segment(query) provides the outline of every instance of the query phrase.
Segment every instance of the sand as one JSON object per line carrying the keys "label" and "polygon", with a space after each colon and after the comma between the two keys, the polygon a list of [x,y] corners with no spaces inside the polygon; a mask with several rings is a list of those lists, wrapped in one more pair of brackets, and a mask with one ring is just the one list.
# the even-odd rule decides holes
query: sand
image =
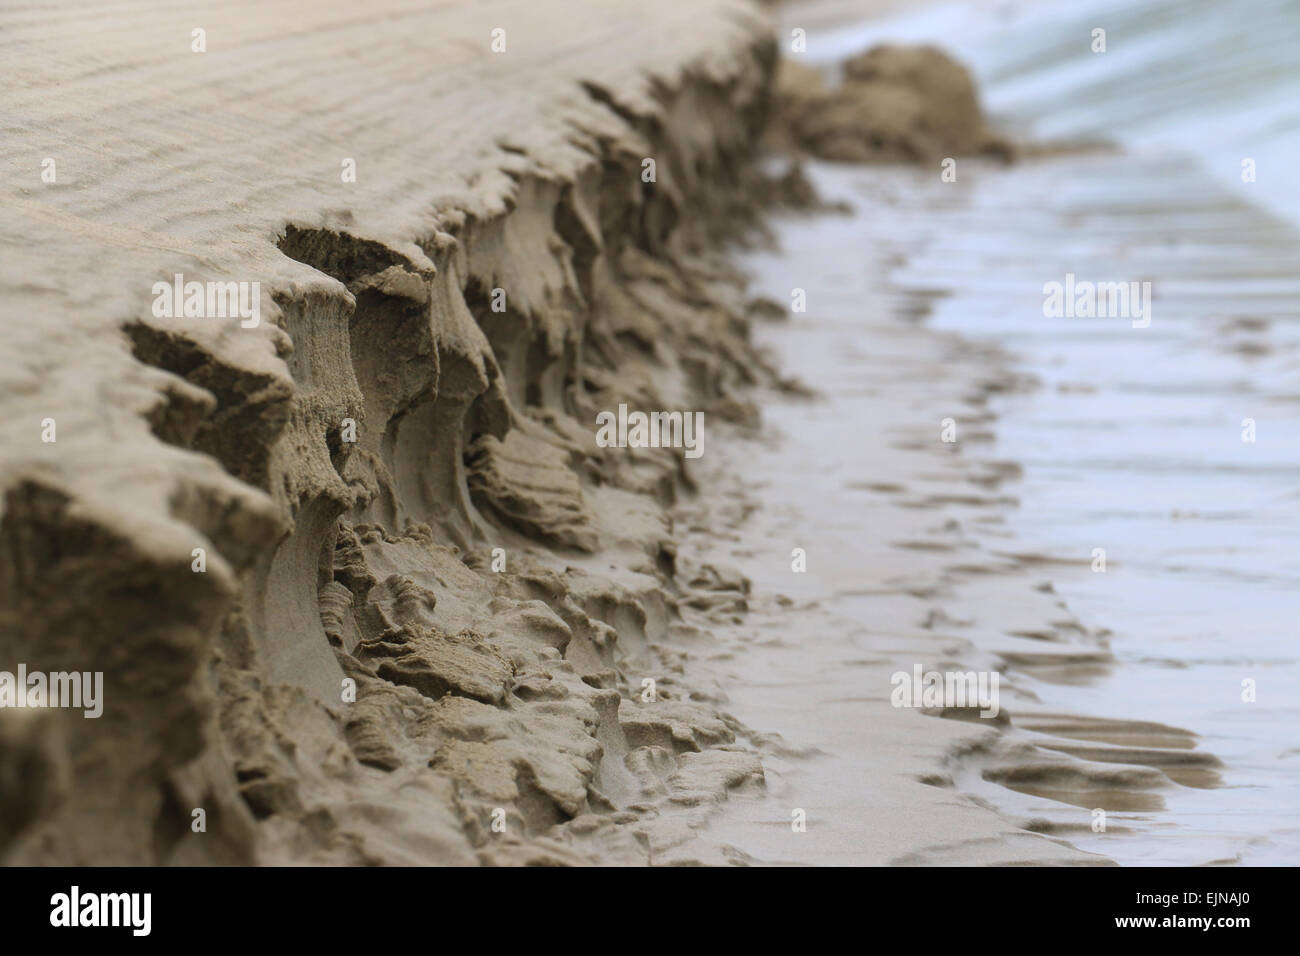
{"label": "sand", "polygon": [[823,159],[847,162],[928,163],[980,155],[1010,159],[1013,147],[986,127],[972,78],[962,65],[935,47],[881,44],[851,56],[840,65],[838,78],[829,83],[821,71],[792,54],[782,59],[775,82],[773,120],[768,132],[768,140],[777,150],[802,152]]}
{"label": "sand", "polygon": [[[819,204],[797,171],[773,182],[754,163],[770,112],[778,45],[767,13],[740,0],[379,3],[207,8],[137,2],[108,12],[58,5],[0,14],[0,40],[12,77],[0,98],[5,209],[0,260],[0,668],[104,673],[104,716],[54,709],[0,709],[0,861],[11,864],[383,864],[1104,863],[955,792],[945,767],[954,753],[986,753],[1004,775],[1033,773],[1042,751],[1016,747],[997,721],[939,720],[888,705],[888,674],[911,661],[994,667],[992,650],[955,640],[929,597],[964,545],[931,509],[988,506],[1012,464],[985,467],[933,441],[867,438],[858,464],[878,539],[856,542],[833,573],[789,579],[790,531],[772,531],[781,500],[745,481],[760,455],[768,477],[793,470],[781,494],[805,495],[808,446],[782,445],[771,428],[837,384],[818,380],[816,349],[841,347],[832,337],[754,338],[754,322],[783,309],[754,301],[726,243],[755,233],[761,196],[805,207]],[[923,405],[930,420],[957,403],[978,432],[981,396],[1007,385],[1005,367],[944,348],[930,332],[863,317],[866,300],[840,310],[885,347],[856,371],[864,382],[914,382],[851,411],[887,423]],[[998,636],[1001,654],[1045,652],[1034,631],[1060,621],[1058,602],[1016,572],[951,602],[951,613]],[[620,407],[704,412],[706,454],[598,446],[595,416]],[[791,829],[786,786],[797,766],[816,766],[828,802],[796,850],[769,837]],[[158,299],[183,283],[243,282],[239,315],[176,314]],[[981,121],[956,145],[915,138],[935,127],[921,97],[895,143],[907,158],[988,147]],[[824,701],[810,712],[807,689],[761,692],[773,668],[813,683]],[[735,568],[765,538],[772,576]],[[864,596],[847,618],[818,604],[846,589]],[[870,143],[870,110],[849,115],[850,140]],[[1048,650],[1084,667],[1095,648]],[[921,77],[961,78],[938,60]],[[1046,787],[1070,772],[1039,768]],[[863,657],[862,627],[878,641]]]}
{"label": "sand", "polygon": [[[5,96],[1,418],[0,657],[34,670],[104,672],[105,711],[97,721],[56,709],[0,711],[1,855],[7,863],[505,863],[651,860],[658,805],[762,774],[714,707],[693,703],[664,676],[655,704],[641,703],[643,675],[662,674],[676,603],[693,589],[673,583],[673,546],[666,510],[686,480],[679,452],[597,448],[591,422],[606,407],[691,408],[716,421],[750,416],[735,387],[764,373],[745,340],[745,319],[708,290],[721,273],[690,250],[745,216],[742,171],[763,118],[774,44],[762,13],[740,2],[686,3],[411,3],[184,6],[146,2],[102,10],[56,5],[4,14]],[[169,315],[154,283],[259,283],[239,317]]]}

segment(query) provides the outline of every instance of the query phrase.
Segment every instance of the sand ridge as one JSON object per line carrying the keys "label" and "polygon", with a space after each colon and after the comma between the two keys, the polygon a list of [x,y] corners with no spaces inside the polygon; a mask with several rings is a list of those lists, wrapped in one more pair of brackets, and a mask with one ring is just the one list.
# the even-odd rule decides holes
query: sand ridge
{"label": "sand ridge", "polygon": [[[658,819],[662,805],[702,808],[763,772],[713,705],[694,702],[665,641],[680,597],[665,506],[690,479],[676,449],[599,449],[590,425],[600,408],[687,408],[740,422],[753,414],[734,389],[767,373],[745,340],[746,320],[721,297],[727,271],[684,251],[746,219],[742,171],[762,121],[773,53],[766,20],[744,3],[385,3],[220,6],[135,3],[111,11],[58,6],[5,12],[4,185],[0,492],[0,655],[38,667],[104,672],[105,717],[75,723],[62,712],[2,713],[3,860],[13,863],[394,863],[655,862],[665,855],[729,863],[726,851],[695,840],[691,817]],[[258,323],[153,308],[155,282],[258,282]]]}

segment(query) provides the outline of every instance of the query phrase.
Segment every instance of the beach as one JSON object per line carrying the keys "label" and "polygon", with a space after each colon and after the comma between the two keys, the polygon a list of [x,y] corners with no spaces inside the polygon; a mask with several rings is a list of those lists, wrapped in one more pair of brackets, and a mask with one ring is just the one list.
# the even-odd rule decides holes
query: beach
{"label": "beach", "polygon": [[[1294,725],[1295,464],[1295,225],[1235,184],[1237,143],[1199,151],[1155,92],[1147,115],[1053,55],[1092,13],[967,4],[971,28],[931,5],[762,4],[731,0],[255,4],[133,3],[100,11],[56,3],[0,13],[0,52],[14,80],[0,97],[0,162],[9,214],[0,225],[0,672],[25,676],[0,686],[0,861],[7,865],[1103,866],[1292,863],[1298,847]],[[1096,116],[1121,109],[1136,128],[1165,116],[1168,137],[1111,136]],[[1034,92],[1051,81],[1090,105],[1071,123]],[[1161,19],[1115,21],[1165,43]],[[1275,33],[1296,20],[1261,2]]]}

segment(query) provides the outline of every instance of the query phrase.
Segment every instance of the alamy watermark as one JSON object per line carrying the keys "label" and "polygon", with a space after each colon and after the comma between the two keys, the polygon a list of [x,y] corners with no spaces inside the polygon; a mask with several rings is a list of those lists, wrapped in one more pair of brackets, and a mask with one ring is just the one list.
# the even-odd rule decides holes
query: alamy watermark
{"label": "alamy watermark", "polygon": [[54,927],[129,927],[135,937],[148,936],[151,931],[151,893],[83,893],[78,885],[73,885],[68,893],[57,893],[51,896],[50,925]]}
{"label": "alamy watermark", "polygon": [[892,690],[891,703],[896,708],[908,707],[945,708],[981,708],[979,716],[983,718],[996,718],[999,713],[999,673],[986,671],[952,672],[923,671],[921,664],[915,664],[912,673],[897,671],[891,677]]}
{"label": "alamy watermark", "polygon": [[1115,317],[1132,318],[1132,328],[1147,328],[1151,321],[1151,285],[1150,281],[1103,282],[1077,281],[1074,273],[1067,273],[1064,282],[1052,281],[1044,284],[1043,316],[1050,318],[1072,318]]}
{"label": "alamy watermark", "polygon": [[256,328],[260,323],[260,282],[213,281],[201,282],[194,280],[186,282],[182,273],[176,273],[171,284],[161,280],[152,285],[154,300],[152,310],[154,316],[160,318],[240,318],[242,328]]}
{"label": "alamy watermark", "polygon": [[597,431],[596,442],[599,447],[657,448],[662,447],[683,448],[686,458],[699,458],[703,449],[704,412],[628,412],[627,404],[619,404],[617,414],[608,410],[599,412],[596,416]]}
{"label": "alamy watermark", "polygon": [[26,664],[19,663],[16,674],[0,670],[0,708],[83,708],[85,718],[98,719],[103,713],[103,672],[54,672],[28,671]]}

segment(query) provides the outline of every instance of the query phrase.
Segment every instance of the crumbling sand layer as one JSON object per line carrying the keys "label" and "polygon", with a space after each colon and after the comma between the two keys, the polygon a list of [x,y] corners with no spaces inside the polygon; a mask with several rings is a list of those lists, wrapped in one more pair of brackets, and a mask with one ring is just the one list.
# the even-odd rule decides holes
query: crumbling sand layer
{"label": "crumbling sand layer", "polygon": [[[761,784],[762,767],[712,701],[692,698],[674,643],[678,602],[740,586],[712,574],[678,575],[667,509],[689,478],[680,452],[597,448],[592,421],[603,408],[704,410],[708,421],[753,419],[735,386],[765,377],[725,273],[704,251],[750,214],[745,168],[764,119],[775,44],[758,10],[736,0],[421,2],[51,5],[0,14],[5,213],[0,223],[0,668],[104,672],[104,716],[94,721],[73,710],[0,710],[0,860],[22,864],[728,862],[729,852],[695,839],[692,821],[731,787]],[[153,284],[184,281],[259,283],[260,319],[158,316]]]}

